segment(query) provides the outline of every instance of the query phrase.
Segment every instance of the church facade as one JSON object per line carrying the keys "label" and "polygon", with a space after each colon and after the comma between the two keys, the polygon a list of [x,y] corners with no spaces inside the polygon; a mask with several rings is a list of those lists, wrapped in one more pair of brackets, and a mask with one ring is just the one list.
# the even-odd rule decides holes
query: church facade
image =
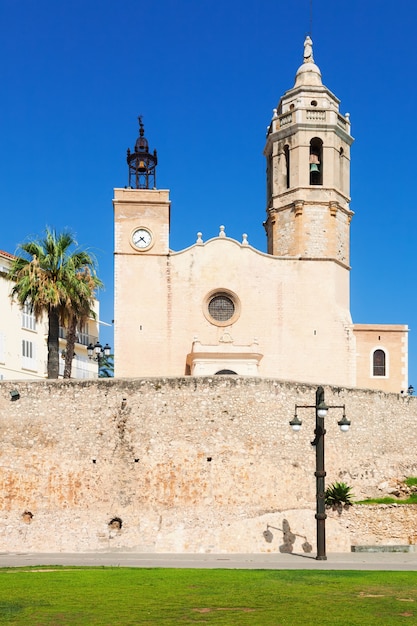
{"label": "church facade", "polygon": [[314,62],[311,41],[308,36],[304,45],[304,61],[296,74],[294,86],[283,95],[273,113],[264,151],[267,165],[266,254],[250,246],[245,234],[240,242],[228,237],[222,226],[217,237],[204,242],[200,233],[192,246],[177,252],[171,251],[169,239],[170,209],[169,191],[153,187],[157,156],[150,153],[142,124],[134,152],[128,152],[130,187],[115,189],[114,204],[115,230],[115,376],[131,377],[233,374],[276,378],[300,382],[378,389],[388,392],[406,393],[408,386],[408,327],[404,325],[353,324],[350,312],[350,285],[349,236],[353,213],[350,208],[350,147],[352,143],[349,115],[340,114],[338,98],[322,83],[320,70]]}

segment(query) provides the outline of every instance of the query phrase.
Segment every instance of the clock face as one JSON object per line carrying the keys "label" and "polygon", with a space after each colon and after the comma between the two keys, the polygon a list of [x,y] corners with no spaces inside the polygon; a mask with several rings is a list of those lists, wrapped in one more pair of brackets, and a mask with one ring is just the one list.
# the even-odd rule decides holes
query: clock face
{"label": "clock face", "polygon": [[138,249],[143,250],[149,248],[152,243],[152,236],[149,230],[142,228],[138,228],[133,232],[132,237],[132,242],[134,246]]}

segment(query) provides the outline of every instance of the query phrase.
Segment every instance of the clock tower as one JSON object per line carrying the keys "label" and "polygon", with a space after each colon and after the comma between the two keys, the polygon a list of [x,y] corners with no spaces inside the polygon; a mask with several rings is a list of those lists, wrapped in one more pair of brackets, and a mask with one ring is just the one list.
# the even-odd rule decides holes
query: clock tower
{"label": "clock tower", "polygon": [[156,175],[157,153],[149,151],[148,142],[144,134],[144,125],[140,116],[139,121],[139,135],[133,151],[127,150],[127,161],[129,173],[129,187],[114,189],[115,255],[115,318],[118,322],[115,326],[115,355],[125,354],[125,360],[116,359],[115,372],[117,376],[127,376],[131,370],[133,356],[141,359],[141,337],[147,326],[147,317],[151,315],[154,321],[158,315],[150,305],[152,298],[166,300],[166,282],[160,279],[169,251],[169,231],[170,209],[169,190],[155,189]]}

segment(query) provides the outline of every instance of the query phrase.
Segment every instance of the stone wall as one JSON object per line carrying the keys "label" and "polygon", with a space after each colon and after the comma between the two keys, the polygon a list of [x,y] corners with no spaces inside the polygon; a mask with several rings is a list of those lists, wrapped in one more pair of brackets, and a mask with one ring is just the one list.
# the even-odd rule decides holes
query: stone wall
{"label": "stone wall", "polygon": [[[215,376],[210,378],[170,378],[70,381],[0,382],[0,551],[56,551],[123,550],[167,552],[277,552],[281,550],[315,550],[315,450],[311,445],[314,428],[314,408],[305,408],[298,411],[304,427],[295,434],[287,424],[294,415],[294,405],[314,405],[315,387],[270,379]],[[356,498],[381,495],[381,484],[417,474],[416,399],[382,392],[325,387],[327,405],[346,405],[346,413],[352,424],[349,433],[341,433],[336,424],[342,416],[341,408],[330,409],[326,421],[326,455],[327,483],[340,479],[352,486]],[[355,507],[348,511],[330,514],[327,526],[328,551],[350,550],[351,543],[413,543],[417,540],[410,507],[373,508]],[[12,402],[9,391],[17,388],[21,398]]]}

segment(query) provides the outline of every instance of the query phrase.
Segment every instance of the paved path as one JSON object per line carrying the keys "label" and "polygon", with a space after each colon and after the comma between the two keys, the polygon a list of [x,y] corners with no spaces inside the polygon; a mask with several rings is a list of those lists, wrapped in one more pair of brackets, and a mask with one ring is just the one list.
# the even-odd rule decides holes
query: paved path
{"label": "paved path", "polygon": [[386,552],[364,553],[338,553],[328,554],[327,561],[317,561],[313,556],[302,554],[170,554],[149,553],[145,554],[132,552],[92,552],[88,553],[0,553],[0,567],[20,567],[42,565],[136,567],[147,568],[190,568],[259,569],[298,569],[321,570],[392,570],[417,571],[417,552],[405,553],[390,553]]}

